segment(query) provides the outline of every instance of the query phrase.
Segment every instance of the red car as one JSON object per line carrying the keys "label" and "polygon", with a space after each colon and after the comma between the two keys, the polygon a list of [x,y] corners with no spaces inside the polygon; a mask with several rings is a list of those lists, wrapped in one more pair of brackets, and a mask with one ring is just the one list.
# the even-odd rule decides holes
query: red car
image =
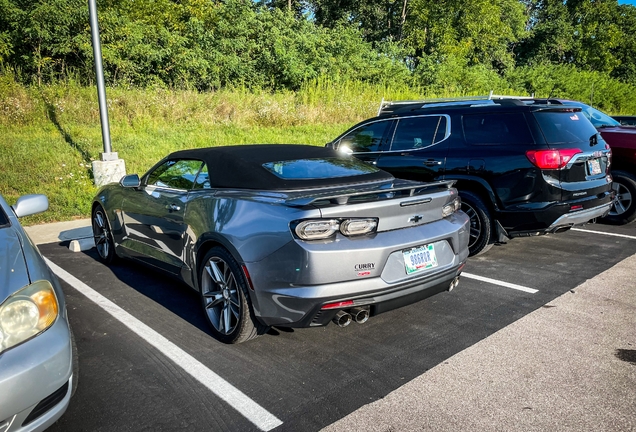
{"label": "red car", "polygon": [[[608,115],[586,104],[576,101],[556,99],[548,99],[549,103],[575,106],[582,108],[582,113],[588,118],[601,134],[603,138],[610,146],[612,150],[612,159],[611,172],[613,179],[613,188],[616,192],[613,206],[610,212],[602,221],[613,224],[627,224],[636,220],[636,181],[636,126],[625,126]],[[546,103],[546,99],[534,102]]]}

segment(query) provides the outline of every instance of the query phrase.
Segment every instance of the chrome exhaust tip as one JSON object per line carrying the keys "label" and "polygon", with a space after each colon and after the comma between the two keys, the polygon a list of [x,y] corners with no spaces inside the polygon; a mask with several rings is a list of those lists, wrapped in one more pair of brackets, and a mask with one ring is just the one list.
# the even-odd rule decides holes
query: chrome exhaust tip
{"label": "chrome exhaust tip", "polygon": [[369,308],[356,307],[349,310],[349,312],[352,317],[358,324],[362,324],[369,320],[370,313]]}
{"label": "chrome exhaust tip", "polygon": [[331,320],[340,327],[344,327],[348,326],[351,322],[352,320],[352,316],[348,313],[344,311],[338,311],[334,318]]}
{"label": "chrome exhaust tip", "polygon": [[459,276],[456,276],[451,282],[448,289],[449,292],[453,290],[459,283]]}

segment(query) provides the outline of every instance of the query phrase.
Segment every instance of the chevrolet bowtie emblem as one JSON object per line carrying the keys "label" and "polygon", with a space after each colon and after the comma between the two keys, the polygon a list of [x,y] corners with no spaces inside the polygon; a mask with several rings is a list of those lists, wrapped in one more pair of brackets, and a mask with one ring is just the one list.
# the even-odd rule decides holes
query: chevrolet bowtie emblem
{"label": "chevrolet bowtie emblem", "polygon": [[422,220],[424,218],[420,215],[415,215],[409,219],[409,222],[416,223]]}

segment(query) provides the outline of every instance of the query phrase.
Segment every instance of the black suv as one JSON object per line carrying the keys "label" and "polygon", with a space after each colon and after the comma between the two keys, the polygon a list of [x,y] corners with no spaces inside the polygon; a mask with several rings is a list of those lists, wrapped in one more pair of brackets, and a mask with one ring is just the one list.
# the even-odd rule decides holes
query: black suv
{"label": "black suv", "polygon": [[471,228],[469,249],[472,256],[485,252],[495,243],[504,243],[511,238],[561,232],[607,214],[612,204],[612,181],[609,171],[611,150],[591,123],[581,113],[581,108],[523,102],[519,99],[497,98],[488,100],[418,101],[383,103],[378,116],[358,123],[326,146],[352,153],[357,157],[391,173],[398,178],[426,181],[454,179],[462,201],[462,208],[471,218]]}

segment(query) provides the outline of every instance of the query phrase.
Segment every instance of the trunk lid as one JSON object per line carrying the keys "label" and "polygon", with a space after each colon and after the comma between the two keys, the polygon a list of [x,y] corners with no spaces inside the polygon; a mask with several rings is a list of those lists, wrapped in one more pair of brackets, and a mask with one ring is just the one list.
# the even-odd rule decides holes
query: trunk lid
{"label": "trunk lid", "polygon": [[451,202],[458,196],[456,189],[452,187],[455,181],[445,181],[426,183],[422,183],[396,179],[394,182],[373,188],[345,189],[336,190],[287,200],[286,205],[301,206],[311,205],[318,208],[324,218],[378,218],[377,232],[394,230],[432,222],[442,219],[442,208]]}

